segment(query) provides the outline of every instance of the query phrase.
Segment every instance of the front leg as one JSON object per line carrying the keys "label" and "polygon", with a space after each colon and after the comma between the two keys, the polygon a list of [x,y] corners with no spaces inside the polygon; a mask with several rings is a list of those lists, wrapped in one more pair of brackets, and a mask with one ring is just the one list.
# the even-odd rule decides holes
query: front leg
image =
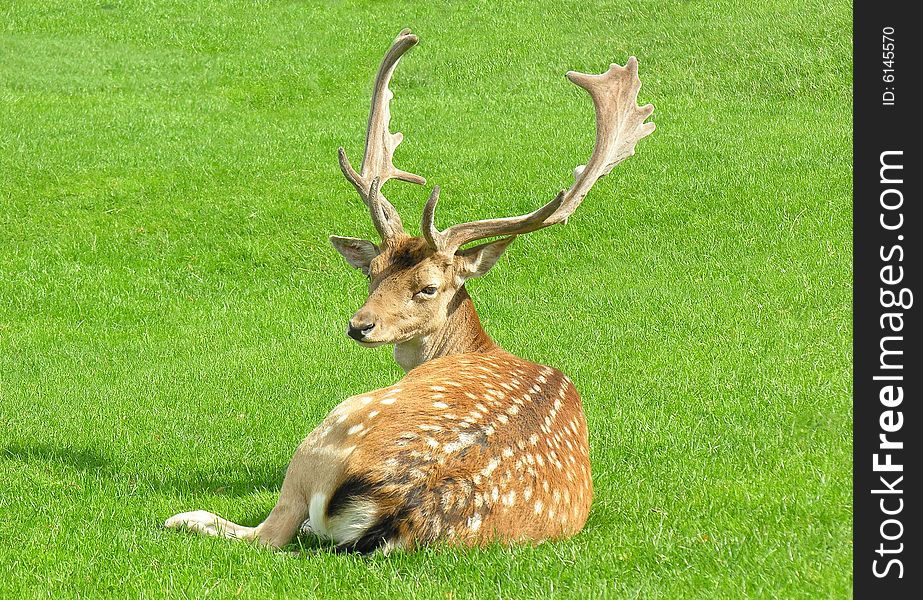
{"label": "front leg", "polygon": [[205,510],[198,510],[176,514],[165,522],[165,527],[175,529],[183,529],[203,535],[246,540],[254,539],[256,528],[241,526]]}
{"label": "front leg", "polygon": [[268,517],[258,527],[248,527],[236,524],[213,513],[203,510],[179,513],[166,520],[165,527],[173,529],[183,529],[204,535],[242,540],[253,540],[270,547],[279,548],[291,542],[297,533],[300,526],[308,520],[309,512],[306,490],[311,489],[318,472],[332,472],[327,455],[312,453],[310,442],[305,442],[293,458],[287,470],[278,501]]}

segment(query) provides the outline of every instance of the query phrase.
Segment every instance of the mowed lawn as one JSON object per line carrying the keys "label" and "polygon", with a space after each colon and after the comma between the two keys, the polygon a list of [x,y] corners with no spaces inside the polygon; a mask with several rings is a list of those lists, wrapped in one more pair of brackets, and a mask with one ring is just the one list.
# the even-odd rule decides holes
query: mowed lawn
{"label": "mowed lawn", "polygon": [[[851,587],[851,16],[849,3],[815,1],[723,2],[173,2],[18,0],[0,5],[0,567],[0,597],[154,597],[519,598],[844,597]],[[277,554],[249,544],[196,537],[161,528],[165,518],[182,510],[207,509],[246,524],[258,524],[274,504],[287,462],[299,442],[342,398],[393,383],[402,376],[388,349],[362,350],[344,335],[346,320],[364,299],[365,280],[329,247],[328,235],[373,236],[370,218],[335,163],[339,144],[359,163],[374,71],[393,37],[407,25],[423,40],[406,56],[394,78],[393,129],[406,135],[395,162],[429,179],[427,188],[391,181],[385,191],[414,230],[430,186],[443,187],[439,224],[526,212],[552,198],[592,149],[594,126],[590,97],[562,77],[569,68],[596,73],[635,54],[641,63],[641,102],[654,102],[657,131],[590,194],[570,223],[519,238],[491,274],[469,286],[489,334],[515,354],[557,367],[576,380],[589,423],[596,497],[586,529],[573,539],[534,547],[438,548],[387,557],[338,556],[312,544]]]}

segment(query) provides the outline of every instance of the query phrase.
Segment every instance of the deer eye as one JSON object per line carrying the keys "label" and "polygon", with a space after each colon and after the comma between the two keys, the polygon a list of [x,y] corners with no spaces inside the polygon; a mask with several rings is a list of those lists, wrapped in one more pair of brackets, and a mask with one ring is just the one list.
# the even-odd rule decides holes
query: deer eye
{"label": "deer eye", "polygon": [[436,286],[428,286],[418,291],[418,295],[429,298],[435,296],[438,290]]}

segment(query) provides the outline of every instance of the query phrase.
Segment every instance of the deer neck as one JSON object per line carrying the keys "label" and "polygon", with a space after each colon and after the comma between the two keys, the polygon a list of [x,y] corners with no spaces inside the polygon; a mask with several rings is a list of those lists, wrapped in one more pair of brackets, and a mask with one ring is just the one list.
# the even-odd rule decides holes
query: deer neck
{"label": "deer neck", "polygon": [[465,289],[461,288],[449,307],[446,321],[443,327],[432,334],[396,344],[394,348],[394,356],[397,363],[406,372],[427,361],[455,354],[488,352],[498,348],[493,341],[483,329],[472,300]]}

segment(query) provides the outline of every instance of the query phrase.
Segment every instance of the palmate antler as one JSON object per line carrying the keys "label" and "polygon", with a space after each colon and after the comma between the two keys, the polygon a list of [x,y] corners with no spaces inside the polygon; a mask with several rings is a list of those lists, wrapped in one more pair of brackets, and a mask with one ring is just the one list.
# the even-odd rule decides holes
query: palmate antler
{"label": "palmate antler", "polygon": [[[434,250],[450,255],[469,242],[492,237],[524,234],[565,221],[573,214],[597,180],[606,175],[618,164],[633,154],[637,142],[654,131],[656,125],[645,122],[654,110],[653,105],[637,106],[637,97],[640,87],[637,58],[631,56],[624,67],[613,63],[605,73],[593,75],[570,71],[566,75],[569,80],[587,91],[594,102],[596,121],[596,139],[594,149],[587,163],[574,169],[575,182],[569,189],[563,190],[550,202],[530,214],[456,224],[441,232],[435,225],[435,211],[439,196],[439,187],[435,186],[424,208],[422,222],[422,235]],[[374,224],[385,244],[405,233],[398,212],[380,193],[379,189],[389,179],[394,178],[425,185],[425,178],[396,168],[393,164],[393,152],[404,137],[399,133],[389,133],[388,126],[390,120],[389,101],[393,95],[387,84],[401,56],[419,41],[408,29],[403,29],[383,60],[376,79],[361,172],[357,173],[350,164],[343,149],[339,149],[340,166],[345,176],[356,188],[368,207]]]}
{"label": "palmate antler", "polygon": [[412,34],[410,29],[405,29],[400,32],[382,61],[375,81],[366,137],[365,152],[359,174],[351,165],[342,146],[338,151],[340,167],[345,177],[352,183],[367,206],[376,229],[385,244],[404,233],[402,222],[396,210],[379,191],[381,187],[392,178],[423,185],[426,181],[423,177],[396,168],[393,163],[394,151],[403,139],[403,134],[389,132],[390,114],[390,104],[393,94],[388,86],[392,75],[402,55],[419,41],[418,37]]}
{"label": "palmate antler", "polygon": [[549,203],[528,215],[476,221],[454,225],[440,233],[434,223],[435,210],[440,188],[434,189],[424,209],[422,225],[423,235],[434,249],[447,253],[453,253],[464,244],[489,237],[524,234],[565,221],[575,211],[597,180],[606,175],[618,164],[633,154],[637,142],[654,131],[655,123],[644,123],[654,110],[653,105],[637,106],[637,96],[641,85],[638,75],[638,60],[632,56],[624,67],[614,64],[603,74],[591,75],[570,71],[566,75],[569,80],[587,91],[594,102],[596,117],[596,141],[594,149],[586,165],[575,168],[575,182],[568,190],[563,190]]}

